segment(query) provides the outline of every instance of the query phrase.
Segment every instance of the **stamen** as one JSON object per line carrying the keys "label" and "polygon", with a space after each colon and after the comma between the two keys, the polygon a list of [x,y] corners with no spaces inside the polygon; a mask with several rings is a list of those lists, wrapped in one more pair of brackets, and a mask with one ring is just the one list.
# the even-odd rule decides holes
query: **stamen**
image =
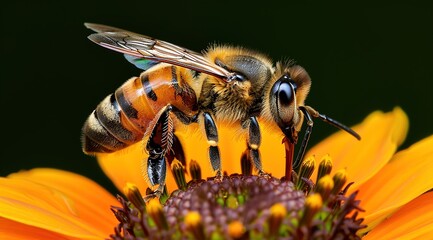
{"label": "stamen", "polygon": [[296,185],[296,189],[304,191],[306,191],[306,180],[308,180],[311,176],[314,170],[315,166],[315,158],[313,155],[302,162],[301,166],[299,171],[298,178]]}
{"label": "stamen", "polygon": [[[114,229],[111,239],[183,239],[277,239],[291,237],[295,239],[356,239],[356,232],[365,226],[361,225],[362,220],[357,217],[356,212],[361,210],[355,193],[348,197],[344,195],[348,187],[344,187],[346,179],[345,171],[339,171],[335,176],[326,175],[320,179],[315,187],[313,182],[305,177],[312,175],[307,173],[313,163],[314,157],[304,163],[303,182],[309,185],[301,191],[296,190],[293,183],[268,176],[247,176],[235,174],[229,176],[225,176],[218,182],[212,179],[204,180],[195,180],[188,183],[186,189],[173,192],[166,202],[162,206],[157,197],[151,198],[144,204],[140,193],[134,184],[128,184],[124,189],[129,201],[119,197],[120,207],[111,207],[119,223]],[[339,180],[338,184],[343,187],[336,186],[333,179]],[[337,195],[331,192],[338,191]]]}
{"label": "stamen", "polygon": [[233,239],[241,239],[243,236],[245,232],[245,226],[238,220],[232,221],[234,222],[229,223],[228,228],[228,235]]}
{"label": "stamen", "polygon": [[249,155],[249,151],[248,149],[242,153],[241,160],[241,171],[242,175],[251,176],[252,174],[252,166]]}
{"label": "stamen", "polygon": [[124,189],[123,188],[124,193],[127,198],[134,206],[136,208],[141,211],[145,210],[146,205],[144,200],[138,188],[135,184],[129,183],[127,183]]}
{"label": "stamen", "polygon": [[331,158],[328,154],[324,156],[320,163],[318,168],[318,172],[317,179],[321,179],[324,176],[331,173],[332,167],[332,160]]}
{"label": "stamen", "polygon": [[189,171],[193,180],[198,180],[202,179],[201,174],[201,170],[200,166],[197,161],[193,160],[191,160],[190,163],[190,167]]}
{"label": "stamen", "polygon": [[334,187],[334,182],[330,175],[326,175],[319,179],[319,180],[316,186],[315,192],[319,193],[324,200],[326,201],[330,195]]}
{"label": "stamen", "polygon": [[167,221],[161,206],[159,199],[155,198],[154,198],[150,200],[146,206],[146,209],[148,214],[154,222],[157,227],[162,230],[164,230],[168,229],[168,226]]}
{"label": "stamen", "polygon": [[269,235],[273,238],[279,237],[278,236],[280,227],[283,220],[286,215],[287,215],[287,211],[283,204],[279,203],[275,203],[270,209],[270,214],[268,219],[269,229]]}
{"label": "stamen", "polygon": [[175,159],[172,163],[171,166],[172,172],[175,179],[175,181],[179,189],[184,190],[186,189],[187,185],[184,168],[182,164],[179,160]]}
{"label": "stamen", "polygon": [[304,214],[301,219],[300,224],[301,225],[311,226],[312,220],[313,218],[319,211],[322,208],[323,204],[320,194],[316,193],[313,194],[308,196],[305,201],[304,212]]}
{"label": "stamen", "polygon": [[205,239],[204,227],[203,226],[201,216],[198,212],[194,211],[190,211],[192,212],[188,212],[185,217],[185,221],[186,229],[190,232],[191,232],[195,239]]}
{"label": "stamen", "polygon": [[342,190],[344,186],[347,181],[347,174],[346,170],[342,169],[338,171],[337,171],[333,177],[334,185],[334,187],[332,191],[332,194],[337,194]]}

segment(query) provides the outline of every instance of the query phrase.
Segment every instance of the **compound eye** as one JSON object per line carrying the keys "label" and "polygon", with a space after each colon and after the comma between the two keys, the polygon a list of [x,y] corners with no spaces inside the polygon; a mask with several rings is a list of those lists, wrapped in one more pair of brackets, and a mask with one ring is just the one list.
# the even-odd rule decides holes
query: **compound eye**
{"label": "compound eye", "polygon": [[295,93],[296,93],[297,89],[297,85],[295,81],[291,78],[289,74],[285,74],[280,78],[283,79],[284,82],[289,82],[292,86]]}
{"label": "compound eye", "polygon": [[291,84],[290,79],[287,75],[283,75],[279,80],[278,79],[272,88],[270,94],[271,94],[270,98],[271,110],[273,116],[275,120],[279,126],[283,131],[288,127],[292,127],[295,108],[295,96],[296,98],[294,87],[292,83]]}
{"label": "compound eye", "polygon": [[282,82],[279,87],[278,92],[277,90],[279,106],[282,107],[287,107],[291,105],[293,103],[294,99],[294,90],[293,85],[289,82]]}
{"label": "compound eye", "polygon": [[289,75],[285,74],[278,80],[276,82],[272,88],[271,93],[272,97],[276,99],[277,107],[281,109],[289,106],[294,102],[295,94],[295,85],[293,81],[290,77]]}

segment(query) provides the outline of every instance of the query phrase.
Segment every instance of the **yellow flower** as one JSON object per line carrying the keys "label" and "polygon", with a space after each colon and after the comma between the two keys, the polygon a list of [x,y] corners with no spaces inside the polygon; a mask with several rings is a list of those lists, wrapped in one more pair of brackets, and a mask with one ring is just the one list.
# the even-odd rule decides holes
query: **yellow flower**
{"label": "yellow flower", "polygon": [[[290,222],[295,226],[304,222],[313,223],[314,219],[321,218],[320,205],[329,203],[327,198],[335,193],[333,188],[341,189],[342,178],[353,183],[344,196],[355,196],[364,211],[358,211],[357,219],[364,218],[363,223],[368,226],[357,232],[364,239],[394,239],[398,237],[406,239],[433,239],[433,192],[428,192],[433,186],[433,135],[422,140],[407,149],[395,153],[407,135],[408,121],[404,112],[399,108],[395,108],[391,113],[373,112],[360,124],[352,128],[362,136],[362,140],[358,141],[346,133],[338,132],[310,149],[305,156],[309,159],[316,162],[315,166],[321,165],[318,160],[326,159],[326,167],[332,162],[332,172],[321,173],[321,180],[316,180],[317,170],[311,175],[312,182],[318,182],[313,193],[300,202],[305,205],[304,215],[300,214],[299,222]],[[6,239],[104,239],[122,229],[127,229],[125,223],[136,209],[147,209],[140,206],[133,207],[122,199],[118,201],[101,187],[90,180],[72,173],[51,169],[34,169],[29,171],[16,173],[0,179],[0,236]],[[136,144],[121,152],[98,156],[98,161],[103,169],[119,189],[126,189],[126,195],[136,196],[137,188],[143,193],[148,186],[141,173],[142,163],[144,158],[141,144]],[[263,139],[260,147],[264,170],[278,178],[284,175],[285,154],[280,135],[268,130],[268,126],[262,126]],[[228,174],[241,172],[239,159],[246,146],[244,138],[232,136],[241,136],[225,126],[220,126],[220,145],[223,168]],[[184,135],[178,134],[185,149],[186,159],[196,160],[201,167],[202,177],[214,176],[207,158],[207,146],[199,131],[190,130]],[[284,217],[288,212],[281,203],[274,203],[269,208],[264,223],[268,223],[263,230],[271,236],[278,236],[281,232],[280,224],[286,224]],[[163,210],[167,212],[167,206],[163,209],[152,201],[151,205],[146,206],[150,216],[148,225],[168,229]],[[207,221],[195,211],[185,213],[189,220],[186,229],[191,231],[194,236],[202,236],[206,234],[203,229],[208,227],[200,221]],[[249,232],[245,222],[236,220],[227,224],[228,237],[235,239],[244,237]],[[237,208],[247,200],[241,195],[226,193],[222,205],[231,208]],[[172,174],[168,170],[167,187],[171,193],[177,188]],[[183,195],[175,192],[169,204],[175,203]],[[134,205],[144,204],[134,196],[130,202]],[[190,175],[186,174],[186,181],[191,180]],[[186,172],[191,164],[187,162]]]}

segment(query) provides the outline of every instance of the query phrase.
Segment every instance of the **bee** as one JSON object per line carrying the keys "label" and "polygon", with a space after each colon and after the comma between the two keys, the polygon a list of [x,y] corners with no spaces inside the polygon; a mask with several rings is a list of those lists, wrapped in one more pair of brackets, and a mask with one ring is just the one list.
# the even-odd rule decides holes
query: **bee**
{"label": "bee", "polygon": [[[82,141],[83,151],[87,154],[106,153],[115,152],[140,141],[145,141],[144,147],[148,154],[146,174],[151,185],[156,186],[155,195],[161,194],[164,188],[166,175],[166,168],[175,158],[184,163],[183,149],[175,133],[175,129],[182,125],[199,124],[208,143],[208,154],[216,179],[221,179],[223,174],[218,144],[219,140],[217,121],[235,124],[245,132],[246,140],[245,155],[260,174],[266,174],[262,167],[260,156],[261,135],[258,121],[259,117],[268,123],[283,134],[286,145],[286,177],[289,177],[292,169],[299,165],[304,156],[313,126],[313,118],[318,118],[349,133],[359,140],[360,136],[348,127],[306,105],[305,100],[309,92],[311,84],[310,77],[304,68],[291,62],[274,62],[262,53],[240,47],[226,46],[211,46],[203,55],[170,43],[121,29],[98,24],[86,23],[86,27],[96,32],[87,37],[92,41],[103,47],[122,53],[131,63],[144,70],[138,77],[132,77],[100,103],[87,119],[82,130]],[[307,126],[294,164],[292,154],[305,118]]]}

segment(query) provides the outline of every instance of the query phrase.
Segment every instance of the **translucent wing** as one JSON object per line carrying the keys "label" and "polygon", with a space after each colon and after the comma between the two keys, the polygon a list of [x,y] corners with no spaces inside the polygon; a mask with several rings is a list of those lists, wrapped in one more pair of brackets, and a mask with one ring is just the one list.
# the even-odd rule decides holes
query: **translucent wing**
{"label": "translucent wing", "polygon": [[155,61],[147,59],[140,57],[140,58],[126,54],[124,54],[124,56],[127,60],[138,68],[144,70],[146,70],[159,63],[158,61]]}
{"label": "translucent wing", "polygon": [[110,49],[116,51],[139,58],[143,58],[154,61],[168,63],[212,75],[230,82],[234,74],[215,64],[210,62],[200,54],[195,52],[175,45],[170,43],[121,29],[104,25],[89,23],[85,23],[86,27],[96,32],[96,33],[89,35],[89,39],[97,44]]}

